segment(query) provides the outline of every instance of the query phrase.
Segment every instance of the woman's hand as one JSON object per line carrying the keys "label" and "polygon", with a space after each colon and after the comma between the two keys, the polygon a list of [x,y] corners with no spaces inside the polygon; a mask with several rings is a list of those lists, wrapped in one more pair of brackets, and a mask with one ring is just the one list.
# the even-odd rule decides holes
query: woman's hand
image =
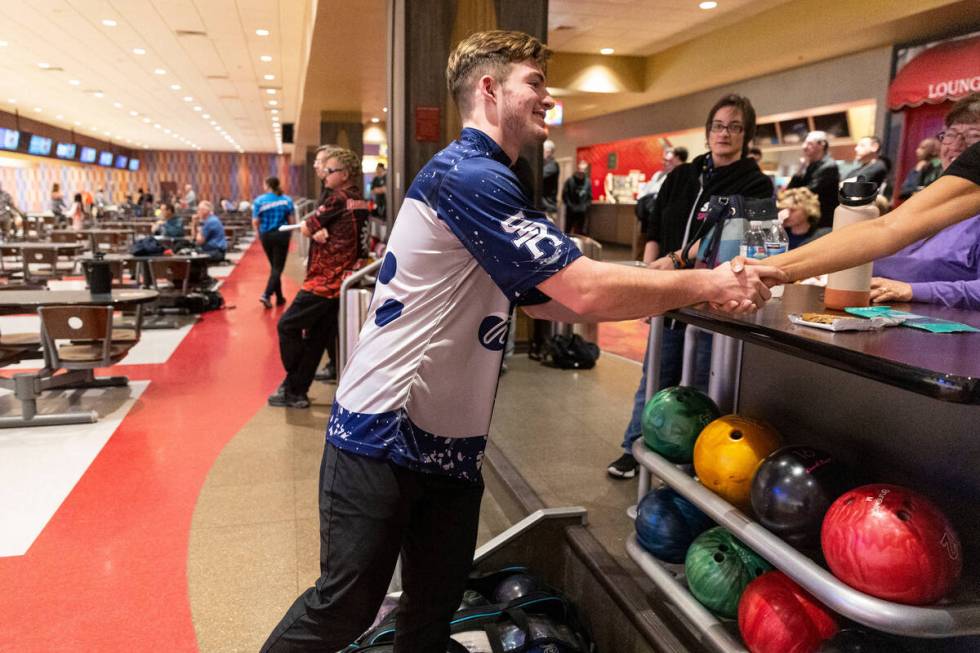
{"label": "woman's hand", "polygon": [[886,278],[878,277],[873,277],[871,283],[871,291],[870,298],[873,303],[900,302],[908,302],[912,301],[912,288],[910,284],[904,282]]}

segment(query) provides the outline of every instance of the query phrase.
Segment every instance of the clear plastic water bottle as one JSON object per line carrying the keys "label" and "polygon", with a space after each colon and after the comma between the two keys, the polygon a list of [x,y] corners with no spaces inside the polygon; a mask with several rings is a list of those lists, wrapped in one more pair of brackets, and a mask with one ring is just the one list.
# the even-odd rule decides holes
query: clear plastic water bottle
{"label": "clear plastic water bottle", "polygon": [[746,258],[750,258],[761,259],[766,257],[766,242],[762,227],[762,223],[758,221],[750,221],[749,228],[744,234],[740,248],[740,255]]}
{"label": "clear plastic water bottle", "polygon": [[[766,256],[771,257],[788,251],[789,245],[788,236],[779,219],[770,222],[766,227],[764,232]],[[781,284],[770,289],[773,297],[782,297],[784,286]]]}

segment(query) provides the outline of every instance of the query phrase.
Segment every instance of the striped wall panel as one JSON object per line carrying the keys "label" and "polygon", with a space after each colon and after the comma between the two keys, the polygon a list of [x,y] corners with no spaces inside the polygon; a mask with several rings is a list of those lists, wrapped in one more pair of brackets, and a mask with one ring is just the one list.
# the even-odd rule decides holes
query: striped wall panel
{"label": "striped wall panel", "polygon": [[290,166],[286,157],[273,154],[251,153],[244,154],[216,152],[155,151],[139,153],[141,170],[134,172],[63,162],[48,158],[24,156],[18,157],[27,167],[0,167],[0,185],[11,194],[19,207],[25,211],[43,211],[49,209],[51,184],[59,183],[68,203],[76,192],[86,190],[94,194],[103,187],[112,202],[121,202],[128,193],[136,197],[139,188],[149,189],[159,199],[160,182],[174,181],[181,191],[186,183],[193,184],[199,199],[209,199],[215,202],[225,197],[234,201],[250,200],[262,193],[264,178],[277,175],[285,193],[295,197],[306,196],[306,176],[301,166]]}

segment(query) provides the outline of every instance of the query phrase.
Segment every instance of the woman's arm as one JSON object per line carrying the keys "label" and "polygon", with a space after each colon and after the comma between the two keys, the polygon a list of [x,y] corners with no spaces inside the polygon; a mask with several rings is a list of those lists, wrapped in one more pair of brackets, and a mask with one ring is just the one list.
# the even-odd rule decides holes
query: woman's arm
{"label": "woman's arm", "polygon": [[944,228],[980,213],[980,186],[960,177],[946,175],[937,180],[893,211],[879,218],[852,225],[834,232],[791,251],[765,260],[765,264],[779,267],[794,281],[855,266],[889,255],[910,244],[936,233]]}

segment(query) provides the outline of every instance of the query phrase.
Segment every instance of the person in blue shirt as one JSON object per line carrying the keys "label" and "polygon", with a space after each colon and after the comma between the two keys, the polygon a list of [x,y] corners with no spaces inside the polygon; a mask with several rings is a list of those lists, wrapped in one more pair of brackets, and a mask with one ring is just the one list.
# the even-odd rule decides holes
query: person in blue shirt
{"label": "person in blue shirt", "polygon": [[481,468],[512,312],[519,304],[534,318],[571,322],[634,319],[702,301],[739,311],[752,310],[771,296],[766,286],[780,282],[784,275],[769,266],[745,266],[739,257],[712,270],[668,271],[643,270],[590,260],[534,206],[512,167],[523,147],[540,146],[547,136],[545,113],[555,105],[544,84],[549,49],[537,39],[521,32],[489,31],[467,36],[450,56],[446,79],[464,126],[458,139],[434,156],[416,176],[399,208],[365,324],[341,374],[327,427],[320,482],[321,577],[292,604],[261,650],[271,653],[342,650],[372,624],[400,554],[402,587],[394,638],[395,653],[446,653],[452,615],[459,606],[473,561],[483,487]]}
{"label": "person in blue shirt", "polygon": [[291,237],[291,231],[279,231],[279,226],[293,223],[295,210],[292,198],[283,195],[278,177],[270,177],[265,180],[265,192],[254,200],[252,206],[253,219],[252,224],[258,233],[262,245],[270,264],[270,273],[265,290],[259,300],[267,309],[272,308],[271,297],[275,296],[277,307],[287,303],[281,286],[281,276],[287,256]]}
{"label": "person in blue shirt", "polygon": [[192,231],[195,235],[195,241],[198,251],[208,255],[212,262],[219,262],[223,260],[227,249],[227,241],[224,226],[220,219],[214,214],[211,202],[205,200],[198,203],[196,212],[192,221]]}

